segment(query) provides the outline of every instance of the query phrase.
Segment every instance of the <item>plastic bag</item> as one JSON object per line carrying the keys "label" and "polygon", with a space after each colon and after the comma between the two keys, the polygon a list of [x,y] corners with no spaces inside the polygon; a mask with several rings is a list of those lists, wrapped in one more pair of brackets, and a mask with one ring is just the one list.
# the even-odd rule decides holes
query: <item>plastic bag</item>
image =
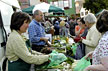
{"label": "plastic bag", "polygon": [[78,59],[76,60],[80,59],[85,56],[85,44],[81,43],[80,42],[78,46],[77,44],[76,54],[75,55],[75,59]]}
{"label": "plastic bag", "polygon": [[73,52],[74,55],[76,55],[76,50],[79,43],[74,43],[76,44],[73,44],[71,48]]}
{"label": "plastic bag", "polygon": [[91,65],[90,60],[91,59],[87,59],[87,61],[84,56],[78,63],[74,69],[74,71],[82,71],[87,67],[90,65]]}
{"label": "plastic bag", "polygon": [[55,66],[59,65],[61,63],[66,60],[67,60],[67,58],[63,53],[59,53],[54,50],[55,51],[51,51],[53,52],[49,55],[52,57],[49,58],[51,62],[50,63],[48,66],[48,67]]}

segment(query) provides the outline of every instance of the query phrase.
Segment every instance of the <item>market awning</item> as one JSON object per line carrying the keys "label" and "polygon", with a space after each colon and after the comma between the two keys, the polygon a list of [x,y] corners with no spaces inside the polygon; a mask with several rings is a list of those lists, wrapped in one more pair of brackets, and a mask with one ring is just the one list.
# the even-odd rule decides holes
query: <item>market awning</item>
{"label": "market awning", "polygon": [[33,11],[34,6],[30,6],[29,8],[26,8],[21,11],[25,12],[29,14],[32,14],[32,9]]}
{"label": "market awning", "polygon": [[32,10],[34,13],[35,10],[39,10],[43,12],[46,12],[51,13],[49,12],[58,13],[65,13],[63,12],[65,11],[60,8],[46,3],[41,3],[34,6],[31,6],[28,8],[23,9],[22,11],[27,13],[32,14]]}
{"label": "market awning", "polygon": [[64,10],[60,9],[62,8],[56,7],[51,5],[49,9],[49,12],[60,13],[64,13]]}

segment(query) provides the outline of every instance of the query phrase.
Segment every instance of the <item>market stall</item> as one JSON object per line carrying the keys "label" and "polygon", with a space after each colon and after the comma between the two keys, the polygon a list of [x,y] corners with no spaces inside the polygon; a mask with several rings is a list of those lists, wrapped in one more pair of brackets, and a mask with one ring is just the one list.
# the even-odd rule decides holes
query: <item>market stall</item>
{"label": "market stall", "polygon": [[69,49],[74,42],[72,38],[65,37],[61,36],[53,36],[52,41],[52,46],[49,48],[53,50],[51,54],[50,52],[51,59],[50,57],[50,62],[47,62],[41,65],[36,65],[35,68],[36,71],[72,71],[72,64],[74,61],[75,60],[67,55],[68,47]]}
{"label": "market stall", "polygon": [[89,64],[90,66],[90,59],[87,59],[86,61],[85,57],[81,57],[81,58],[77,60],[73,57],[76,55],[77,51],[78,48],[79,50],[79,43],[75,43],[73,39],[69,37],[59,36],[60,35],[56,36],[53,36],[52,39],[52,45],[51,47],[47,47],[53,51],[49,54],[50,56],[49,60],[51,61],[46,62],[43,64],[39,65],[35,65],[34,69],[36,70],[34,71],[83,71]]}

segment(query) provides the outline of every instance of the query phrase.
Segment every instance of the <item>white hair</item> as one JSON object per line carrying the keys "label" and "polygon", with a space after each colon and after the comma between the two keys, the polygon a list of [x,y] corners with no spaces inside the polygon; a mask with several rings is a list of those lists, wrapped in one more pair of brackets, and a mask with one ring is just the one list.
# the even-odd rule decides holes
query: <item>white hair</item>
{"label": "white hair", "polygon": [[84,21],[90,23],[96,23],[97,21],[97,20],[94,14],[90,13],[88,14],[84,17]]}

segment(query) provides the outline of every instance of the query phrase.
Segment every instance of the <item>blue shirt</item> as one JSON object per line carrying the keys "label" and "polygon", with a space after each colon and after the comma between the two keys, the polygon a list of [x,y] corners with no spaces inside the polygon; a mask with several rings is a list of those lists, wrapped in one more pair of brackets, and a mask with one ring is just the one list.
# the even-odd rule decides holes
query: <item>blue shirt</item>
{"label": "blue shirt", "polygon": [[43,26],[35,20],[33,19],[29,25],[28,31],[29,35],[30,42],[35,45],[45,45],[47,43],[44,41],[40,41],[41,36],[42,37],[45,37],[45,30]]}

